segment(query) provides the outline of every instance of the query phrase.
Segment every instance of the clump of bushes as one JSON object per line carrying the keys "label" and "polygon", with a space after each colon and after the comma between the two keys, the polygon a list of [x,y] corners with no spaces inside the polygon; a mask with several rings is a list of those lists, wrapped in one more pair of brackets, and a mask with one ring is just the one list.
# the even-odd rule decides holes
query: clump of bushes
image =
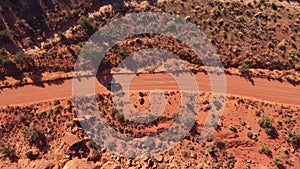
{"label": "clump of bushes", "polygon": [[95,160],[94,161],[100,158],[100,154],[98,150],[93,148],[89,151],[91,151],[90,156],[91,160]]}
{"label": "clump of bushes", "polygon": [[14,149],[9,146],[11,145],[5,146],[4,144],[0,143],[0,153],[4,155],[4,158],[8,158],[12,161],[18,158]]}
{"label": "clump of bushes", "polygon": [[276,130],[272,125],[273,124],[273,120],[271,119],[266,115],[262,115],[262,116],[259,120],[258,122],[261,127],[265,130],[266,134],[267,134],[273,138],[277,137],[278,135],[278,134]]}
{"label": "clump of bushes", "polygon": [[0,30],[0,41],[2,42],[6,42],[10,41],[9,35],[8,34],[6,30],[2,30],[1,32]]}
{"label": "clump of bushes", "polygon": [[88,30],[90,30],[92,28],[91,21],[90,19],[85,16],[81,16],[77,22],[77,23],[83,27],[84,28]]}
{"label": "clump of bushes", "polygon": [[11,64],[12,63],[7,56],[0,55],[0,65],[6,66],[7,65]]}
{"label": "clump of bushes", "polygon": [[250,69],[249,64],[245,63],[239,66],[239,70],[242,75],[248,74],[249,72],[249,67]]}
{"label": "clump of bushes", "polygon": [[117,56],[121,57],[122,58],[126,57],[129,53],[127,48],[125,47],[121,47],[117,49]]}
{"label": "clump of bushes", "polygon": [[261,155],[262,154],[266,154],[268,156],[272,156],[272,153],[268,146],[265,145],[264,144],[260,150]]}
{"label": "clump of bushes", "polygon": [[280,157],[274,157],[274,163],[275,163],[277,167],[282,167],[283,165],[283,163]]}
{"label": "clump of bushes", "polygon": [[295,131],[289,131],[287,135],[286,140],[292,144],[297,148],[299,148],[300,146],[300,136],[299,132]]}
{"label": "clump of bushes", "polygon": [[14,56],[14,60],[16,64],[22,64],[23,63],[25,58],[25,54],[22,52],[17,52]]}
{"label": "clump of bushes", "polygon": [[46,143],[46,137],[43,131],[41,130],[40,130],[34,126],[32,126],[24,130],[23,135],[24,137],[29,139],[29,143],[31,144],[39,147],[40,146],[44,146]]}

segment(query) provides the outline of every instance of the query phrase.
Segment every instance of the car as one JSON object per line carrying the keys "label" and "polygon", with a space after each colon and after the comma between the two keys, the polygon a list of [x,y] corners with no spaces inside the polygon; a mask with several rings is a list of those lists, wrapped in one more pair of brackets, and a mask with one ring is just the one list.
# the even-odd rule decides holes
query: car
{"label": "car", "polygon": [[107,82],[106,85],[107,88],[112,91],[118,91],[122,89],[122,87],[120,83],[116,82]]}

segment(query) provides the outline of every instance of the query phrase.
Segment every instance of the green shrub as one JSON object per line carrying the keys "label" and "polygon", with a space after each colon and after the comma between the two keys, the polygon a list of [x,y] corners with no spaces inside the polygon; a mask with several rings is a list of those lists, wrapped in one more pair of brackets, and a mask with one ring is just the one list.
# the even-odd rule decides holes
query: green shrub
{"label": "green shrub", "polygon": [[237,129],[232,125],[230,125],[229,128],[231,131],[236,132],[237,132]]}
{"label": "green shrub", "polygon": [[222,107],[222,105],[220,101],[216,100],[213,101],[213,102],[217,110],[220,110]]}
{"label": "green shrub", "polygon": [[265,145],[264,144],[260,150],[261,155],[262,154],[266,154],[267,156],[271,156],[272,154],[272,153],[268,146]]}
{"label": "green shrub", "polygon": [[28,159],[33,159],[34,155],[33,157],[33,152],[30,150],[26,152],[25,155]]}
{"label": "green shrub", "polygon": [[215,155],[215,154],[217,151],[213,145],[211,145],[207,147],[207,152],[211,155]]}
{"label": "green shrub", "polygon": [[7,56],[0,55],[0,65],[5,65],[3,66],[8,65],[12,63]]}
{"label": "green shrub", "polygon": [[245,63],[243,63],[243,64],[239,66],[239,70],[241,74],[248,74],[249,72],[249,64]]}
{"label": "green shrub", "polygon": [[139,98],[139,102],[142,106],[145,102],[145,101],[143,97],[141,97]]}
{"label": "green shrub", "polygon": [[0,30],[0,41],[2,42],[6,42],[10,41],[10,39],[6,30],[2,30],[1,32]]}
{"label": "green shrub", "polygon": [[271,119],[266,115],[262,115],[261,120],[260,118],[258,122],[261,127],[265,129],[266,128],[271,128],[273,123],[273,120]]}
{"label": "green shrub", "polygon": [[289,131],[286,137],[287,141],[294,145],[297,149],[298,148],[300,147],[300,136],[299,132],[295,131]]}
{"label": "green shrub", "polygon": [[274,163],[278,166],[282,166],[283,164],[283,163],[280,157],[276,156],[275,158],[274,156]]}
{"label": "green shrub", "polygon": [[11,159],[17,158],[15,150],[10,147],[10,145],[6,146],[2,144],[0,146],[0,153],[4,155],[5,159],[7,156],[10,160]]}
{"label": "green shrub", "polygon": [[94,159],[98,159],[100,156],[99,151],[93,148],[91,150],[91,158]]}
{"label": "green shrub", "polygon": [[122,47],[118,48],[117,52],[117,56],[121,57],[122,58],[126,57],[129,53],[127,48],[125,47]]}
{"label": "green shrub", "polygon": [[18,19],[16,22],[16,24],[20,26],[21,27],[25,27],[25,25],[22,20]]}
{"label": "green shrub", "polygon": [[25,59],[25,54],[22,52],[17,52],[14,56],[14,60],[16,64],[23,64],[24,63],[26,58]]}
{"label": "green shrub", "polygon": [[82,27],[86,29],[90,29],[92,26],[91,27],[91,23],[90,19],[84,16],[81,16],[77,22],[78,24],[82,26]]}
{"label": "green shrub", "polygon": [[267,135],[272,136],[270,137],[275,138],[279,135],[278,134],[276,130],[272,125],[273,124],[273,120],[268,117],[269,116],[263,115],[259,120],[258,122],[261,127],[264,128],[265,131]]}
{"label": "green shrub", "polygon": [[38,129],[34,126],[32,126],[24,130],[23,135],[24,137],[29,139],[29,143],[33,145],[40,146],[44,145],[45,143],[46,145],[46,138],[44,132]]}

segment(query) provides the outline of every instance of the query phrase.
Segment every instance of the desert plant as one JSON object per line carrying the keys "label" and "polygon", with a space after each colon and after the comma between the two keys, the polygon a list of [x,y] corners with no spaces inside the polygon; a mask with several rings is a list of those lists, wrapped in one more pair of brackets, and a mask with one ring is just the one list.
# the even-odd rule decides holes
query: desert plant
{"label": "desert plant", "polygon": [[264,129],[266,133],[267,134],[273,138],[277,137],[278,134],[276,130],[272,125],[273,124],[273,120],[271,119],[266,115],[262,115],[262,116],[259,120],[258,122],[261,127],[264,128]]}
{"label": "desert plant", "polygon": [[30,150],[26,152],[25,155],[28,159],[33,159],[33,152]]}
{"label": "desert plant", "polygon": [[15,149],[11,148],[10,145],[5,146],[4,144],[0,144],[0,153],[4,155],[4,158],[8,158],[12,161],[13,161],[18,158],[16,154]]}
{"label": "desert plant", "polygon": [[24,61],[25,57],[25,54],[22,52],[18,52],[14,55],[14,59],[15,63],[20,64],[24,63],[25,59]]}
{"label": "desert plant", "polygon": [[286,137],[286,140],[292,144],[297,148],[299,148],[300,146],[300,136],[299,132],[295,131],[289,131]]}
{"label": "desert plant", "polygon": [[40,146],[42,146],[46,144],[46,137],[43,131],[38,129],[34,126],[32,126],[28,128],[23,131],[23,135],[24,137],[29,139],[29,143],[33,145]]}
{"label": "desert plant", "polygon": [[274,163],[279,167],[283,166],[283,163],[280,157],[276,156],[275,158],[274,156]]}
{"label": "desert plant", "polygon": [[237,129],[232,125],[230,125],[229,128],[231,131],[236,132],[237,132]]}
{"label": "desert plant", "polygon": [[243,64],[239,66],[239,70],[241,74],[248,74],[249,72],[249,64],[245,63],[243,63]]}
{"label": "desert plant", "polygon": [[129,53],[127,48],[125,47],[121,47],[117,49],[117,56],[121,57],[122,58],[126,57]]}
{"label": "desert plant", "polygon": [[10,39],[6,30],[2,30],[1,32],[0,30],[0,41],[2,42],[6,42],[10,41]]}
{"label": "desert plant", "polygon": [[261,120],[260,118],[258,122],[259,124],[262,128],[268,128],[272,127],[273,120],[271,119],[266,115],[262,115]]}
{"label": "desert plant", "polygon": [[266,154],[267,156],[271,156],[272,154],[272,153],[268,146],[264,145],[263,145],[259,152],[262,154]]}
{"label": "desert plant", "polygon": [[216,100],[213,101],[213,102],[217,110],[220,110],[222,107],[222,105],[220,101]]}
{"label": "desert plant", "polygon": [[145,102],[145,101],[143,97],[141,97],[139,98],[139,102],[142,106]]}
{"label": "desert plant", "polygon": [[98,159],[100,156],[100,155],[99,151],[93,148],[91,150],[91,154],[90,158],[94,160]]}
{"label": "desert plant", "polygon": [[214,145],[210,145],[207,147],[207,151],[211,156],[215,156],[217,151]]}
{"label": "desert plant", "polygon": [[53,101],[54,106],[56,106],[60,104],[60,101],[56,99]]}
{"label": "desert plant", "polygon": [[11,64],[12,63],[7,56],[0,55],[0,65],[6,66],[7,65]]}
{"label": "desert plant", "polygon": [[91,29],[92,25],[91,27],[91,23],[90,19],[84,16],[82,16],[78,19],[77,23],[83,27],[83,28],[87,29]]}

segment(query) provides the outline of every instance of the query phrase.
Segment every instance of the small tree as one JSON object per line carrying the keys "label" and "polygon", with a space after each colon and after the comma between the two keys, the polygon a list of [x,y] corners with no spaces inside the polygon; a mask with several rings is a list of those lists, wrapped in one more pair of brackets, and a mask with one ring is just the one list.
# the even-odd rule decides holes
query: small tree
{"label": "small tree", "polygon": [[7,56],[0,55],[0,65],[7,66],[5,65],[10,65],[12,63]]}
{"label": "small tree", "polygon": [[258,121],[259,125],[263,128],[265,129],[266,128],[271,128],[272,126],[273,120],[271,119],[266,115],[262,115],[261,119]]}
{"label": "small tree", "polygon": [[240,73],[244,75],[244,74],[248,74],[249,72],[249,64],[245,63],[243,63],[243,64],[239,66],[239,69]]}
{"label": "small tree", "polygon": [[10,39],[7,32],[5,31],[7,30],[4,30],[0,31],[0,41],[5,43],[6,42],[10,41]]}
{"label": "small tree", "polygon": [[274,156],[274,163],[277,165],[275,166],[282,167],[283,165],[283,163],[280,157],[276,156],[275,158]]}
{"label": "small tree", "polygon": [[84,28],[88,30],[90,30],[92,28],[90,19],[85,16],[81,16],[77,22],[77,23],[83,27]]}
{"label": "small tree", "polygon": [[16,155],[15,149],[11,148],[10,145],[6,146],[0,143],[0,153],[4,155],[4,158],[8,158],[12,161],[16,160],[18,157]]}
{"label": "small tree", "polygon": [[92,161],[93,159],[94,161],[98,159],[99,159],[100,155],[99,151],[96,149],[92,148],[90,153],[90,157]]}
{"label": "small tree", "polygon": [[14,59],[15,63],[19,64],[23,64],[25,61],[25,54],[22,52],[18,52],[14,55]]}
{"label": "small tree", "polygon": [[268,146],[265,145],[264,144],[260,150],[261,155],[262,154],[266,154],[268,156],[272,156],[272,153]]}
{"label": "small tree", "polygon": [[273,124],[273,120],[268,117],[269,116],[263,115],[259,120],[258,122],[261,127],[264,128],[265,131],[270,137],[275,138],[279,135],[278,134],[276,130],[272,125]]}
{"label": "small tree", "polygon": [[38,129],[34,126],[32,126],[24,130],[23,135],[24,137],[29,139],[29,143],[31,144],[39,147],[40,146],[44,146],[46,143],[46,138],[44,132]]}
{"label": "small tree", "polygon": [[300,134],[296,131],[289,131],[286,137],[286,140],[292,144],[297,148],[299,148],[300,146]]}

